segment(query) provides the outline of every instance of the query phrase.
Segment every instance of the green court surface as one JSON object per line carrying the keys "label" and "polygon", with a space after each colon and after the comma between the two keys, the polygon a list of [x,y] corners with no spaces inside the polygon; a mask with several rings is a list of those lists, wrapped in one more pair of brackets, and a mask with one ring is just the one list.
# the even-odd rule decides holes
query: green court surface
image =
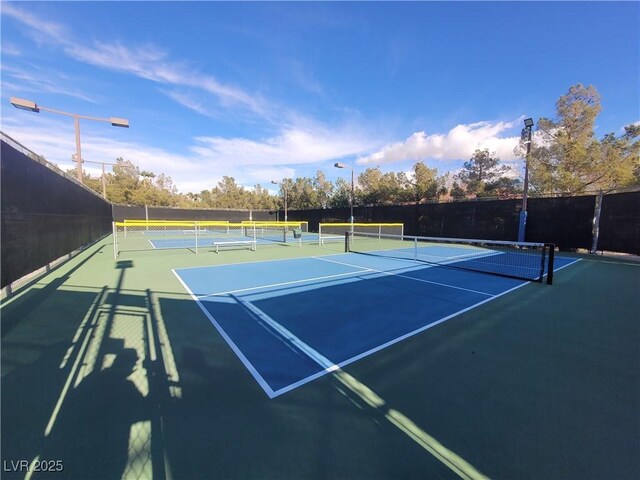
{"label": "green court surface", "polygon": [[[557,272],[552,286],[539,283],[527,284],[326,374],[274,398],[269,397],[172,271],[192,267],[339,254],[344,245],[274,246],[193,254],[186,250],[128,252],[114,261],[111,241],[108,237],[4,301],[1,309],[2,357],[2,478],[164,478],[187,479],[232,478],[357,478],[640,479],[640,262],[588,255]],[[334,320],[343,311],[340,302],[355,301],[335,296],[304,316],[312,321]],[[28,472],[12,467],[22,460],[45,469],[48,461],[62,461],[63,473]],[[415,287],[416,307],[430,309],[430,301]],[[367,307],[394,315],[393,303]]]}

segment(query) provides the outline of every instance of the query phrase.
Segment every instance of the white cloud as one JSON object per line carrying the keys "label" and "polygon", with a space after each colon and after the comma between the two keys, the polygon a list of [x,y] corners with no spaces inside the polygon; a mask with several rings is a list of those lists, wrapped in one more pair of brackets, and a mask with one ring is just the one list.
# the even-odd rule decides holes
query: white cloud
{"label": "white cloud", "polygon": [[252,95],[239,88],[224,84],[211,75],[203,74],[193,65],[170,59],[166,51],[152,44],[148,44],[130,47],[119,43],[108,43],[97,40],[80,42],[75,40],[67,28],[54,22],[46,21],[24,10],[3,2],[2,14],[10,16],[29,27],[35,35],[34,40],[60,46],[67,55],[79,61],[110,70],[128,73],[161,84],[193,88],[210,94],[216,97],[221,106],[244,108],[266,119],[277,119],[276,108],[257,95]]}
{"label": "white cloud", "polygon": [[57,23],[48,21],[34,15],[28,11],[20,8],[16,8],[15,5],[9,2],[3,2],[1,14],[10,16],[31,28],[34,32],[38,34],[36,41],[58,41],[58,39],[66,38],[68,34],[65,27]]}
{"label": "white cloud", "polygon": [[242,106],[258,114],[264,114],[267,110],[267,106],[264,101],[256,96],[251,95],[238,88],[222,84],[215,77],[198,72],[196,68],[183,62],[172,61],[164,51],[153,45],[144,45],[132,48],[119,44],[109,44],[95,40],[93,46],[70,44],[65,48],[66,52],[77,60],[92,64],[106,69],[128,73],[157,83],[196,88],[216,96],[222,106]]}
{"label": "white cloud", "polygon": [[213,117],[217,117],[216,112],[205,106],[201,100],[201,96],[195,96],[185,92],[173,90],[168,90],[160,89],[161,93],[165,94],[176,102],[204,116]]}
{"label": "white cloud", "polygon": [[[113,162],[119,157],[130,160],[141,169],[170,175],[181,192],[196,191],[212,188],[224,175],[234,177],[240,185],[251,187],[258,183],[266,187],[273,180],[295,177],[298,169],[318,163],[320,168],[345,156],[360,154],[372,148],[372,142],[352,135],[348,129],[333,131],[319,129],[315,131],[299,130],[292,127],[277,136],[260,141],[243,138],[228,139],[215,137],[195,138],[193,144],[182,153],[172,152],[145,144],[128,141],[125,134],[116,129],[104,134],[100,129],[87,124],[87,129],[82,131],[82,155],[85,160]],[[2,129],[29,148],[65,169],[72,168],[71,156],[75,151],[73,123],[32,114],[26,121],[23,114],[3,117]],[[86,163],[87,168],[100,168]]]}
{"label": "white cloud", "polygon": [[0,51],[2,55],[9,56],[21,56],[22,54],[22,50],[17,46],[11,43],[7,42],[3,42],[0,46]]}
{"label": "white cloud", "polygon": [[518,120],[511,122],[480,122],[467,125],[458,125],[445,134],[433,134],[429,135],[423,131],[415,132],[405,140],[387,145],[375,153],[359,158],[356,163],[363,165],[378,165],[409,160],[414,161],[431,159],[445,161],[452,161],[470,158],[476,149],[487,149],[496,153],[503,160],[510,160],[514,159],[513,151],[519,141],[519,137],[500,137],[499,134],[514,127]]}
{"label": "white cloud", "polygon": [[196,139],[201,144],[191,148],[194,152],[212,161],[223,161],[242,165],[259,164],[266,165],[305,164],[332,160],[364,153],[372,147],[373,143],[371,139],[361,138],[347,131],[332,131],[320,128],[313,130],[296,127],[287,127],[279,135],[259,141],[242,138],[200,137]]}
{"label": "white cloud", "polygon": [[2,85],[4,89],[16,90],[26,92],[39,92],[56,93],[83,100],[95,104],[96,100],[75,90],[66,89],[61,86],[67,84],[65,75],[50,69],[45,73],[40,74],[35,72],[29,72],[23,69],[7,65],[4,63],[0,68],[3,72],[2,81]]}

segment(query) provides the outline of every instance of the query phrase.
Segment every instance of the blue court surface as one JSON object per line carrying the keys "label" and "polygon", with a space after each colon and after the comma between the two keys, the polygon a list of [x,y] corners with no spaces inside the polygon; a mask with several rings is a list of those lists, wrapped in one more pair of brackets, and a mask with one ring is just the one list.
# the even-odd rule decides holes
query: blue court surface
{"label": "blue court surface", "polygon": [[[526,285],[526,281],[391,258],[350,253],[325,256],[178,269],[173,272],[271,399],[332,371],[450,319],[464,312]],[[555,271],[577,261],[556,256]],[[538,288],[554,288],[541,284]]]}

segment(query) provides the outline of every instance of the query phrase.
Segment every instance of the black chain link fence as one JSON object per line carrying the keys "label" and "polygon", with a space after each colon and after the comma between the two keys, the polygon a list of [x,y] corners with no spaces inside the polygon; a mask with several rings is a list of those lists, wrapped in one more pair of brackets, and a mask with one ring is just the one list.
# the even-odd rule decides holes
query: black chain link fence
{"label": "black chain link fence", "polygon": [[1,181],[1,286],[4,287],[66,255],[92,243],[111,232],[111,204],[95,193],[16,142],[3,135],[1,145],[0,177]]}
{"label": "black chain link fence", "polygon": [[[384,223],[403,222],[406,235],[513,241],[517,240],[522,201],[518,199],[509,199],[409,205],[354,207],[354,221]],[[593,244],[593,226],[597,194],[572,197],[532,198],[528,199],[526,236],[525,241],[553,243],[561,250],[591,249]],[[598,250],[635,254],[640,254],[640,191],[604,195],[600,219]],[[318,223],[349,222],[350,208],[304,210],[290,210],[287,215],[291,221],[308,221],[310,231],[318,231]]]}

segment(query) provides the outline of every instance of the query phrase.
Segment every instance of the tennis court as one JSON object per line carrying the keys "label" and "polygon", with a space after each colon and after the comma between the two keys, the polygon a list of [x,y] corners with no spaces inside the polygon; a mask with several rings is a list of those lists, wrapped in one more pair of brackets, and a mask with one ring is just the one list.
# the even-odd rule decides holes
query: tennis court
{"label": "tennis court", "polygon": [[[351,253],[318,257],[180,269],[173,271],[186,289],[268,395],[273,398],[323,375],[497,298],[525,285],[525,281],[473,272],[376,255],[365,256]],[[563,268],[579,260],[558,258],[557,269]],[[444,247],[431,247],[439,256]],[[328,301],[333,307],[322,314]],[[464,260],[467,253],[459,255]]]}
{"label": "tennis court", "polygon": [[307,222],[263,222],[259,223],[253,222],[232,223],[226,222],[150,222],[129,222],[113,222],[114,250],[114,259],[122,250],[127,252],[149,250],[183,249],[198,253],[198,251],[219,253],[220,249],[247,248],[254,250],[259,246],[283,245],[292,246],[300,246],[304,243],[318,243],[320,235],[307,231]]}
{"label": "tennis court", "polygon": [[[638,471],[640,384],[637,376],[639,327],[637,319],[640,267],[637,262],[556,252],[553,285],[545,284],[551,264],[548,251],[531,246],[513,250],[495,243],[465,244],[452,249],[433,242],[397,244],[393,237],[363,236],[345,252],[344,241],[249,249],[201,250],[197,256],[188,249],[125,251],[113,260],[113,239],[109,236],[22,290],[2,306],[3,458],[30,462],[61,459],[67,478],[632,478]],[[4,472],[3,478],[25,478],[25,473]]]}

